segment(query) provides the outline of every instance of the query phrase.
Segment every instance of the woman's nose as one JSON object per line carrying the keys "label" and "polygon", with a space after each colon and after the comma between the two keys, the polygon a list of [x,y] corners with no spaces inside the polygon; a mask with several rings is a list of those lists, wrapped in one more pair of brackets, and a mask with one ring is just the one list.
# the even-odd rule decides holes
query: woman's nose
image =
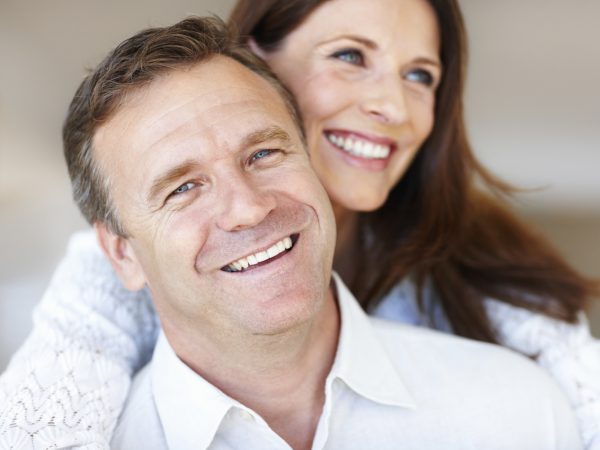
{"label": "woman's nose", "polygon": [[398,74],[382,77],[378,77],[372,80],[363,93],[364,99],[361,103],[361,110],[373,119],[382,123],[394,125],[403,123],[409,118],[402,80]]}

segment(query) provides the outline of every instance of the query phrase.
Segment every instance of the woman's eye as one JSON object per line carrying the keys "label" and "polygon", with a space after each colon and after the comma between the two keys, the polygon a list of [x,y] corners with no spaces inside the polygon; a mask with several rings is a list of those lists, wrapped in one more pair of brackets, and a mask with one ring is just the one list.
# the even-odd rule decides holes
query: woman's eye
{"label": "woman's eye", "polygon": [[360,65],[358,66],[364,65],[364,58],[362,52],[358,50],[354,49],[344,49],[336,52],[332,54],[332,57],[348,63],[355,65]]}
{"label": "woman's eye", "polygon": [[435,80],[432,74],[426,70],[421,69],[417,69],[411,71],[406,74],[404,78],[408,81],[414,82],[422,84],[426,86],[432,86]]}
{"label": "woman's eye", "polygon": [[188,183],[183,184],[173,191],[172,195],[179,195],[184,193],[190,190],[191,189],[195,186],[195,183],[191,182],[186,182]]}

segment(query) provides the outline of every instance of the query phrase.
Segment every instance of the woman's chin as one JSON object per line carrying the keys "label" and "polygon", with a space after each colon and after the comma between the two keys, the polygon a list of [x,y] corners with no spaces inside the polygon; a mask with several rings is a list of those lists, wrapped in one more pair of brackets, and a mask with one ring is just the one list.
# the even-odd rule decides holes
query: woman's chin
{"label": "woman's chin", "polygon": [[347,195],[331,196],[331,198],[333,203],[344,209],[355,212],[370,212],[375,211],[382,207],[388,196],[388,191],[383,195],[373,195],[369,196],[361,195],[352,196],[345,193]]}

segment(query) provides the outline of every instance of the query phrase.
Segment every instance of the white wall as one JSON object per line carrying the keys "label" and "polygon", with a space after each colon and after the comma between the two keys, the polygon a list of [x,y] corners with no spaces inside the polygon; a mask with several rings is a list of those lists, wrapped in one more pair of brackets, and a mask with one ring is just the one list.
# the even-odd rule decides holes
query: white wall
{"label": "white wall", "polygon": [[[140,28],[171,23],[189,13],[227,13],[233,1],[149,0],[105,1],[77,0],[0,0],[0,371],[30,328],[30,309],[39,298],[72,230],[85,226],[70,199],[70,192],[61,152],[60,128],[68,103],[86,68],[91,67],[114,45]],[[462,0],[472,46],[467,108],[470,133],[479,156],[499,174],[525,187],[548,186],[546,190],[526,196],[520,206],[543,226],[550,222],[543,217],[574,216],[575,223],[600,215],[600,177],[594,173],[600,165],[600,29],[595,22],[600,16],[600,3],[596,0]],[[592,275],[600,276],[600,250],[589,220],[577,230],[588,230],[589,239],[577,231],[579,241],[573,244],[566,233],[555,235],[571,260]]]}
{"label": "white wall", "polygon": [[480,158],[503,177],[525,187],[546,189],[532,197],[537,208],[584,209],[600,215],[600,176],[596,173],[600,168],[600,28],[597,23],[600,18],[600,2],[596,0],[462,0],[471,42],[471,60],[467,102],[470,133]]}

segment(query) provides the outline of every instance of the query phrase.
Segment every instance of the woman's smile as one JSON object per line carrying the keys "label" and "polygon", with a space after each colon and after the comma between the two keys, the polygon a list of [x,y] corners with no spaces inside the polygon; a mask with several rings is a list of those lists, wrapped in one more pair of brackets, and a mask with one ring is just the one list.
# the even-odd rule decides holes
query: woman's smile
{"label": "woman's smile", "polygon": [[[441,64],[439,60],[439,37],[435,15],[429,4],[423,0],[400,2],[393,0],[379,0],[369,3],[359,0],[332,0],[322,4],[296,29],[288,35],[277,50],[268,52],[257,48],[258,52],[296,96],[304,119],[311,162],[333,203],[353,211],[369,211],[379,208],[410,165],[415,155],[432,130],[434,120],[435,90],[441,76]],[[358,30],[352,25],[359,16],[363,25]]]}

